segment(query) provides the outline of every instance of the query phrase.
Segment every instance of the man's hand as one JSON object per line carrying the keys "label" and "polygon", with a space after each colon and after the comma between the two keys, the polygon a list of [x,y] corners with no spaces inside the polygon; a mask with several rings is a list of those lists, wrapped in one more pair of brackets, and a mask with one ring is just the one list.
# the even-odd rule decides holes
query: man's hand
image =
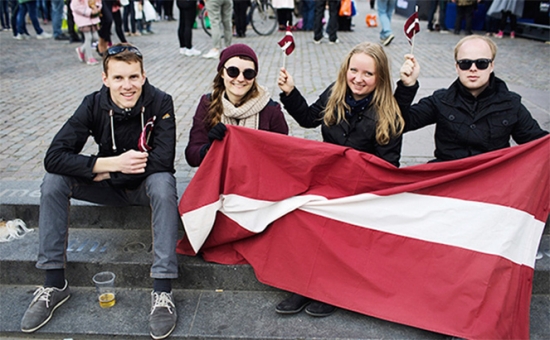
{"label": "man's hand", "polygon": [[141,152],[134,150],[130,150],[116,157],[116,161],[118,165],[118,171],[119,171],[125,174],[137,174],[145,172],[145,168],[147,164],[148,152]]}

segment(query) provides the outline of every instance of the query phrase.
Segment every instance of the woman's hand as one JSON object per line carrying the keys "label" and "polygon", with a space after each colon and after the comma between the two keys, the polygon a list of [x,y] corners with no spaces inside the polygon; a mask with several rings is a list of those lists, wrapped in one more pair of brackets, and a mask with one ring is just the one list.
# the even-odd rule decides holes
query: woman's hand
{"label": "woman's hand", "polygon": [[287,96],[293,90],[295,86],[294,83],[292,76],[287,72],[285,68],[281,68],[280,71],[278,79],[278,85],[282,92],[283,91]]}
{"label": "woman's hand", "polygon": [[402,66],[400,70],[400,78],[405,86],[411,86],[415,85],[419,75],[420,70],[420,66],[412,54],[405,54],[405,61]]}

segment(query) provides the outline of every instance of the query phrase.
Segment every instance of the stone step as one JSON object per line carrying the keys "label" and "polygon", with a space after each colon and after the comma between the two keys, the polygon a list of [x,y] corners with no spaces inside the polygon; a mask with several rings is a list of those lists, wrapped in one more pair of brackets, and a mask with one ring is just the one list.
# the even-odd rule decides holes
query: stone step
{"label": "stone step", "polygon": [[[295,315],[281,316],[274,311],[274,306],[287,295],[279,291],[247,291],[173,290],[178,313],[178,323],[170,339],[435,339],[449,339],[448,336],[398,324],[340,309],[329,318],[314,318],[303,312]],[[32,335],[26,335],[20,332],[20,321],[25,310],[32,297],[35,287],[23,285],[0,285],[0,338],[67,339],[150,339],[148,331],[148,314],[150,306],[150,290],[146,289],[118,288],[116,305],[105,310],[99,307],[94,289],[89,287],[72,287],[72,297],[56,311],[51,321]],[[548,310],[550,310],[550,295],[533,295],[531,307],[531,339],[548,339]]]}
{"label": "stone step", "polygon": [[[95,273],[105,270],[113,271],[117,276],[117,282],[121,287],[142,288],[152,287],[152,283],[149,274],[152,259],[151,250],[151,233],[149,229],[89,228],[72,228],[69,233],[66,275],[72,286],[91,286],[91,279]],[[191,289],[264,290],[273,289],[258,282],[251,267],[247,265],[220,265],[203,261],[200,257],[178,256],[180,276],[173,284],[175,289]],[[18,240],[0,244],[0,284],[41,284],[43,280],[43,272],[35,268],[38,249],[38,228],[34,228],[33,232]],[[546,234],[542,237],[539,253],[541,258],[536,261],[533,288],[533,294],[550,294],[550,235]],[[184,235],[182,230],[180,236]]]}

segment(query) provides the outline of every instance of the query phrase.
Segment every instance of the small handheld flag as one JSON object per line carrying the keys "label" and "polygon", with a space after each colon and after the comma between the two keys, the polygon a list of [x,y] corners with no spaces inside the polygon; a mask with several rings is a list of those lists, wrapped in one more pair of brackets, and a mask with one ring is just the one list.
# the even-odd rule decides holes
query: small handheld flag
{"label": "small handheld flag", "polygon": [[418,8],[416,5],[415,10],[415,11],[406,21],[404,27],[404,32],[411,46],[411,54],[413,53],[414,45],[414,40],[415,34],[419,32],[420,30],[420,26],[418,16]]}
{"label": "small handheld flag", "polygon": [[414,12],[407,20],[404,26],[404,31],[410,44],[412,45],[412,44],[411,40],[415,37],[413,36],[420,31],[420,26],[418,16],[418,12]]}
{"label": "small handheld flag", "polygon": [[286,27],[286,31],[285,35],[278,43],[278,44],[286,55],[290,55],[294,50],[295,49],[295,45],[293,37],[291,30],[291,27],[287,25]]}
{"label": "small handheld flag", "polygon": [[286,61],[286,56],[291,54],[294,50],[295,49],[295,45],[291,29],[287,22],[285,35],[278,43],[278,44],[281,48],[283,51],[283,67],[285,67]]}

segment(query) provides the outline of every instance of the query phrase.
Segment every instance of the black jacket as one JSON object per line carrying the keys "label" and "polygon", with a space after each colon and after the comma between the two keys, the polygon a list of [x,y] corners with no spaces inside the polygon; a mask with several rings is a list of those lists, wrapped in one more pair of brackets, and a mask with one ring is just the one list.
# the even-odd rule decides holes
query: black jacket
{"label": "black jacket", "polygon": [[[347,118],[347,121],[342,121],[336,125],[328,126],[323,122],[324,111],[330,95],[333,85],[332,83],[319,97],[315,103],[309,106],[306,101],[296,87],[288,96],[281,92],[280,99],[288,113],[304,128],[313,128],[323,124],[321,129],[324,142],[330,143],[353,148],[359,151],[370,153],[398,167],[399,163],[402,143],[402,135],[390,139],[389,143],[385,145],[378,144],[376,140],[376,131],[377,115],[372,105],[367,106],[364,110]],[[418,82],[416,86],[407,87],[398,82],[398,86],[394,95],[398,103],[401,110],[405,107],[410,106],[418,88]]]}
{"label": "black jacket", "polygon": [[[46,154],[44,163],[46,171],[52,173],[79,177],[92,180],[94,176],[92,170],[98,157],[106,157],[119,155],[131,149],[138,150],[138,141],[143,127],[141,114],[143,109],[143,121],[147,122],[150,117],[157,116],[154,125],[149,144],[152,148],[149,153],[145,174],[135,174],[111,173],[110,183],[116,187],[132,189],[136,187],[150,174],[160,172],[175,172],[174,165],[176,138],[176,130],[173,103],[171,96],[155,88],[146,81],[143,87],[142,93],[133,110],[127,111],[119,108],[111,101],[108,88],[104,86],[98,91],[86,96],[74,114],[63,126],[54,138]],[[90,135],[98,146],[98,155],[86,155],[80,154]],[[111,130],[111,120],[109,114],[113,110],[115,150]]]}
{"label": "black jacket", "polygon": [[518,94],[511,92],[503,81],[491,74],[489,85],[478,97],[473,97],[458,79],[447,89],[439,90],[410,107],[410,111],[402,110],[403,116],[406,122],[405,131],[415,130],[431,124],[436,124],[435,131],[435,141],[436,147],[434,155],[438,161],[443,161],[459,159],[503,148],[510,146],[510,136],[519,144],[525,143],[549,134],[541,128],[521,102],[521,98]]}

